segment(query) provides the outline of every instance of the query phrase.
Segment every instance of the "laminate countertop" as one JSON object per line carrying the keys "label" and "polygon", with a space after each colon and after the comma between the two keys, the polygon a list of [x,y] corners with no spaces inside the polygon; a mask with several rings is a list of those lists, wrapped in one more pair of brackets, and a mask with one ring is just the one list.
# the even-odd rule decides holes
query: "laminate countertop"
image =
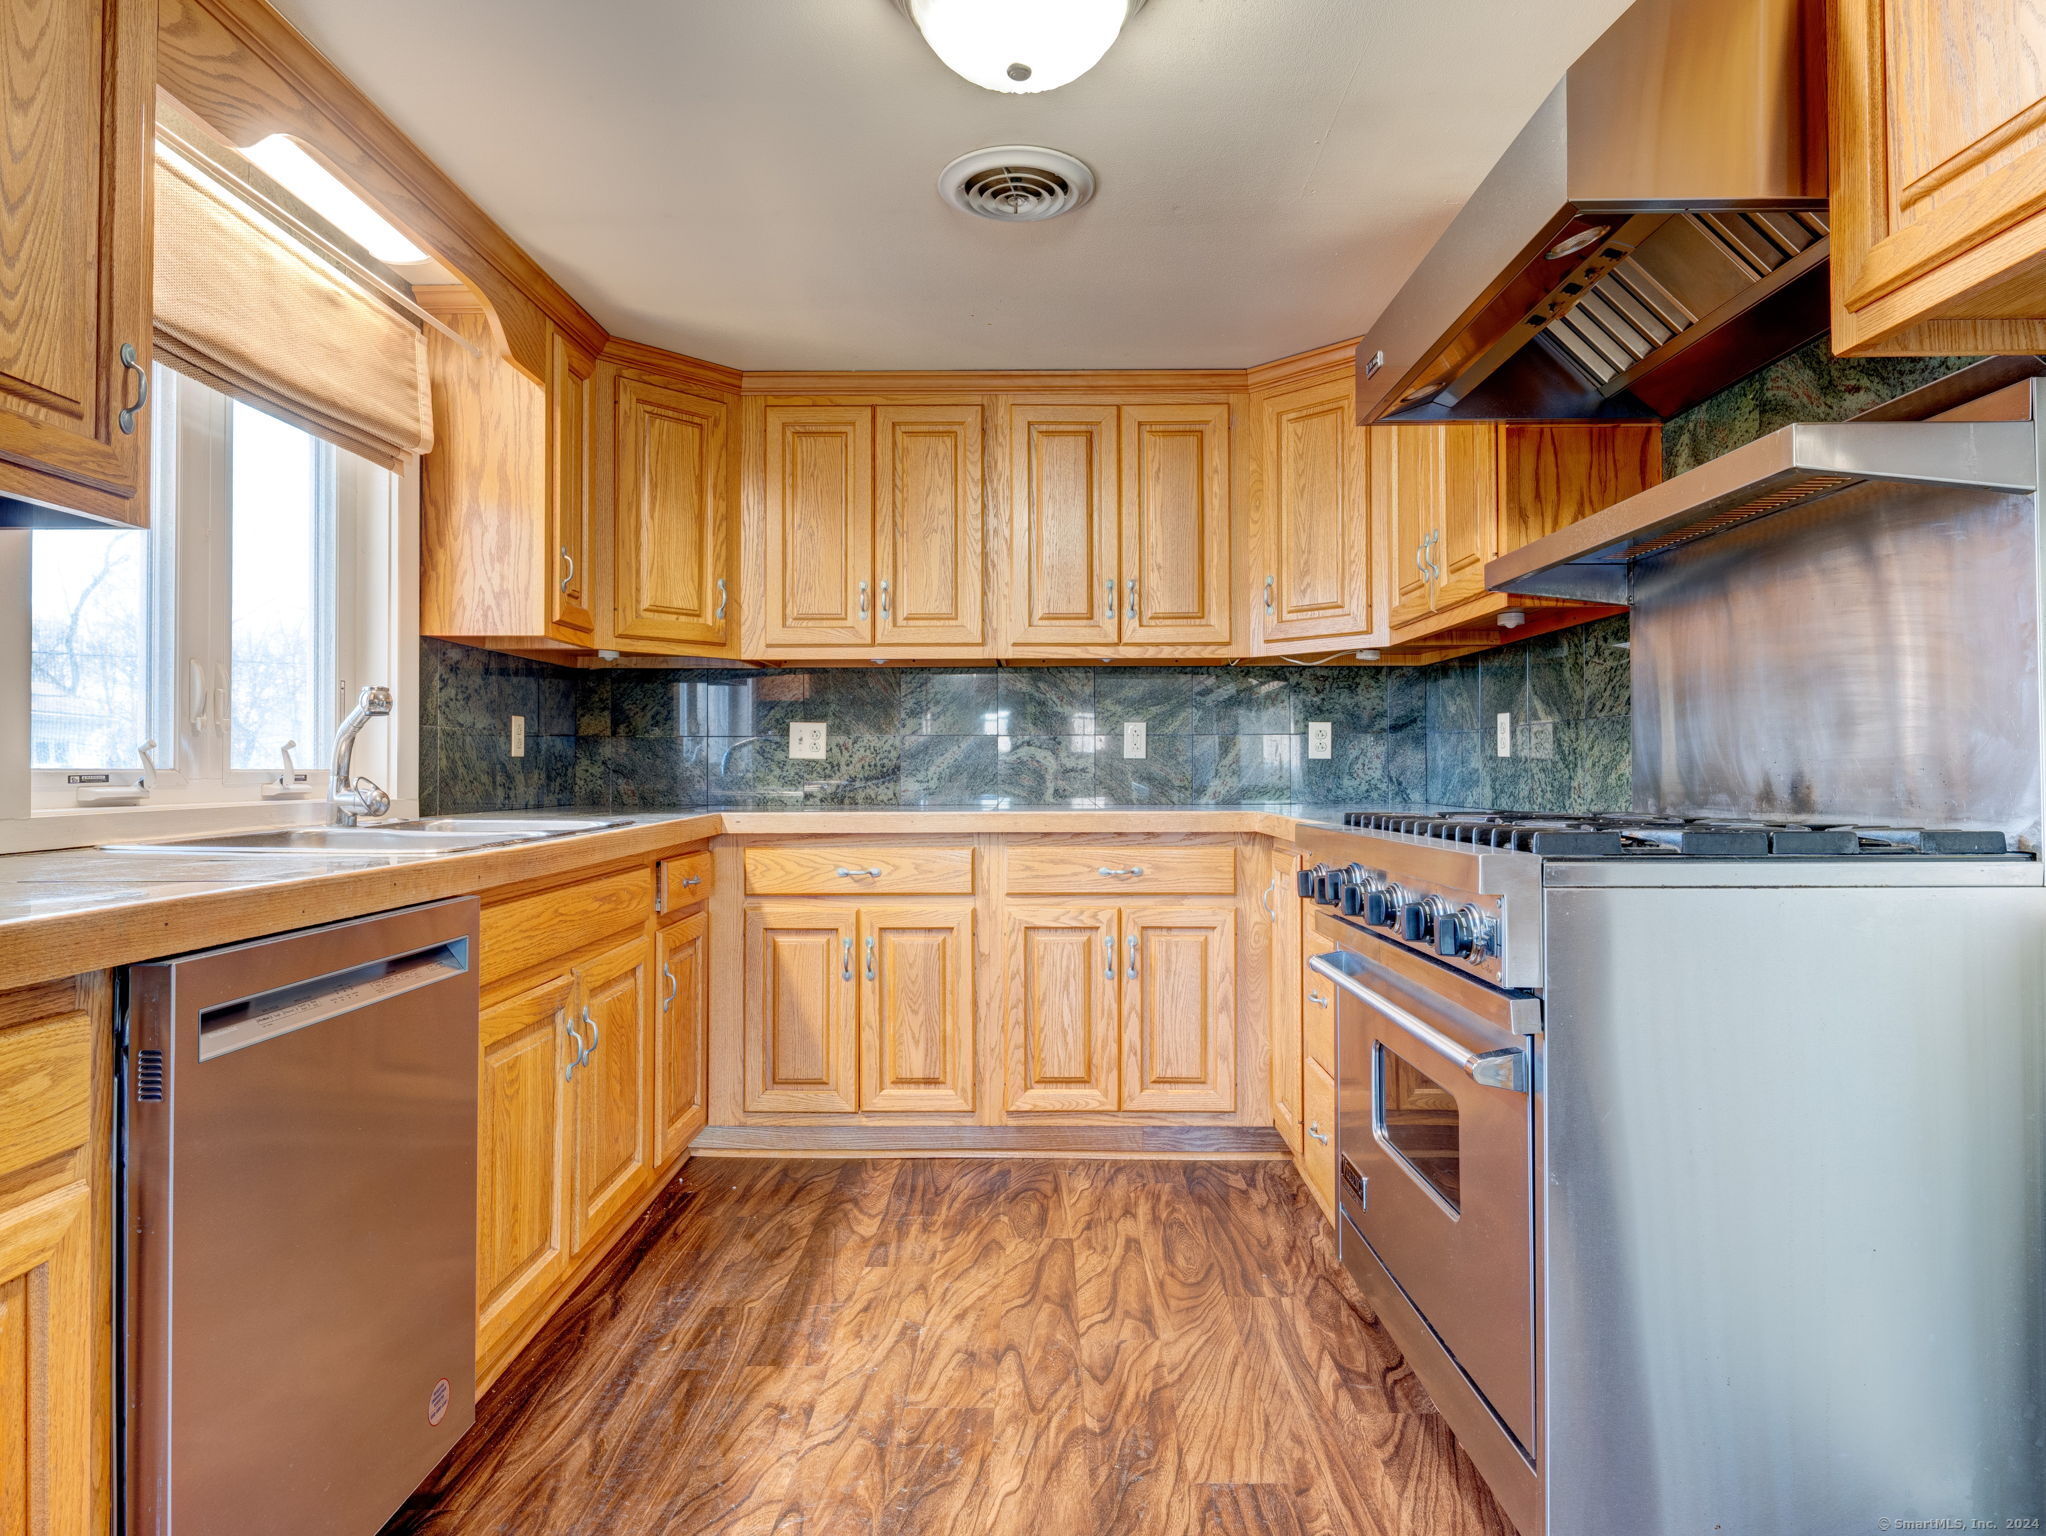
{"label": "laminate countertop", "polygon": [[1169,834],[1230,833],[1290,837],[1298,827],[1340,826],[1342,807],[1261,804],[1187,807],[774,807],[627,813],[583,811],[497,813],[539,818],[553,815],[623,821],[622,826],[565,837],[427,857],[317,854],[210,854],[89,848],[0,856],[0,989],[8,989],[435,900],[467,895],[611,862],[644,857],[717,835],[965,835],[995,833]]}

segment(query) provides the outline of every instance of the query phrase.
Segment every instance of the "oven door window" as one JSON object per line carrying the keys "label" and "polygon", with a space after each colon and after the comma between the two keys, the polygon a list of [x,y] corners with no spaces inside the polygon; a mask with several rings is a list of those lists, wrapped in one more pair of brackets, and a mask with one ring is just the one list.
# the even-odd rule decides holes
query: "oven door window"
{"label": "oven door window", "polygon": [[1417,1180],[1453,1212],[1461,1210],[1459,1113],[1456,1100],[1447,1088],[1381,1042],[1374,1045],[1374,1128],[1378,1139],[1391,1150]]}

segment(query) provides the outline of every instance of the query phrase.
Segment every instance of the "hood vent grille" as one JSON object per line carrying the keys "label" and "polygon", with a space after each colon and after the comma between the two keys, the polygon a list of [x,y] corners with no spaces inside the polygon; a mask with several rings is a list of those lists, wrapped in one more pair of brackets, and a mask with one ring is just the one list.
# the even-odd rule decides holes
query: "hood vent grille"
{"label": "hood vent grille", "polygon": [[971,152],[948,165],[939,177],[939,193],[950,205],[980,217],[1003,222],[1039,221],[1062,215],[1090,201],[1096,187],[1092,171],[1076,158],[1051,149],[1029,146],[1001,146]]}

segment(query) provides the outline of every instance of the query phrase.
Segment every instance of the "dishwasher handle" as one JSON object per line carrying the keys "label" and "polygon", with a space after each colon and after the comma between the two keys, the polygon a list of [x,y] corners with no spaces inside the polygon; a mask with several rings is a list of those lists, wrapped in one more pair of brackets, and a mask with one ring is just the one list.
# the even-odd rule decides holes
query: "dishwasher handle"
{"label": "dishwasher handle", "polygon": [[205,1062],[463,975],[470,965],[468,940],[456,939],[300,980],[200,1010],[197,1059]]}
{"label": "dishwasher handle", "polygon": [[1526,1051],[1510,1048],[1475,1053],[1365,985],[1324,954],[1309,957],[1308,966],[1413,1039],[1449,1060],[1479,1085],[1524,1093],[1529,1089]]}

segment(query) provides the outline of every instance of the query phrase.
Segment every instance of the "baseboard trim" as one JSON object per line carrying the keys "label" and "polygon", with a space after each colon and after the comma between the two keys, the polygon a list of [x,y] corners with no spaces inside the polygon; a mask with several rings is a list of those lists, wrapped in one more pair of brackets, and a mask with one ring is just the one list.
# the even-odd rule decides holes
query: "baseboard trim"
{"label": "baseboard trim", "polygon": [[997,1126],[825,1126],[709,1126],[690,1143],[694,1155],[801,1158],[842,1157],[1062,1157],[1085,1158],[1271,1160],[1290,1158],[1291,1153],[1274,1127],[1085,1126],[1057,1125]]}

